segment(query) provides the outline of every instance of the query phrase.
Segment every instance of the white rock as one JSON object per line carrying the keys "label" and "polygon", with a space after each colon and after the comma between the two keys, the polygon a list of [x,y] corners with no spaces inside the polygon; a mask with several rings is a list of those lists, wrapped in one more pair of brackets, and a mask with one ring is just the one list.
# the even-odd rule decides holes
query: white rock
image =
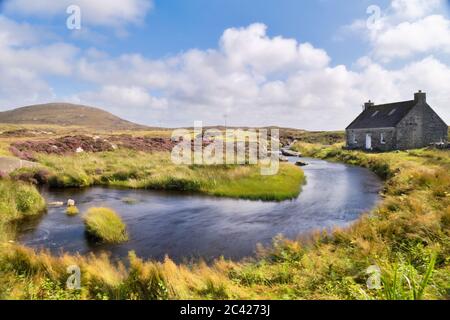
{"label": "white rock", "polygon": [[79,146],[76,150],[76,153],[81,153],[85,151],[80,147]]}
{"label": "white rock", "polygon": [[70,198],[67,202],[67,206],[75,206],[75,201],[71,199]]}
{"label": "white rock", "polygon": [[64,202],[56,201],[57,202],[52,202],[48,203],[49,206],[58,207],[63,206],[64,204]]}

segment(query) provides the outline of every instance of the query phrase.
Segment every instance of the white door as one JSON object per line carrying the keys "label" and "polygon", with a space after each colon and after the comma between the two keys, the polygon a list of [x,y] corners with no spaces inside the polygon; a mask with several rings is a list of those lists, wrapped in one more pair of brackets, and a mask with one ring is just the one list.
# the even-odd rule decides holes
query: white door
{"label": "white door", "polygon": [[372,150],[372,143],[371,134],[366,134],[366,149],[370,150],[371,148]]}

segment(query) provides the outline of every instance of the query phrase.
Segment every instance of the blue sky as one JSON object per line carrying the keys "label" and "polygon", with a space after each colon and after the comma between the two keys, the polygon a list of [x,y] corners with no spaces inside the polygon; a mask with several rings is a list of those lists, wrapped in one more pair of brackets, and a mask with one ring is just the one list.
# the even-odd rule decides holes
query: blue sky
{"label": "blue sky", "polygon": [[[0,44],[4,57],[0,57],[0,110],[30,104],[52,101],[64,101],[94,105],[134,121],[153,125],[176,126],[192,125],[194,120],[201,120],[210,125],[221,124],[225,115],[233,125],[281,125],[315,130],[341,129],[357,115],[363,102],[370,98],[378,102],[411,99],[413,92],[419,89],[428,91],[430,101],[446,121],[450,122],[450,93],[446,92],[443,82],[450,80],[450,22],[448,18],[448,1],[434,0],[349,0],[344,2],[336,0],[263,0],[163,0],[109,0],[35,0],[4,0],[0,17]],[[68,16],[65,10],[69,4],[78,4],[81,10],[82,30],[68,30],[65,23]],[[367,20],[372,15],[366,11],[372,5],[379,6],[380,12],[375,30],[368,27]]]}
{"label": "blue sky", "polygon": [[[294,38],[302,42],[312,42],[316,47],[325,48],[337,63],[350,63],[365,51],[365,44],[360,41],[336,41],[336,30],[358,18],[365,18],[367,6],[375,2],[370,0],[349,1],[349,5],[343,6],[341,1],[333,0],[308,0],[304,1],[292,0],[191,0],[187,1],[175,0],[155,0],[144,21],[136,25],[132,25],[127,28],[127,36],[116,37],[116,31],[109,26],[96,28],[96,32],[102,35],[103,41],[76,40],[75,32],[66,29],[65,22],[67,17],[64,13],[51,17],[38,17],[10,12],[8,16],[20,21],[41,26],[74,43],[83,48],[94,46],[114,55],[132,52],[139,52],[150,58],[158,58],[194,48],[203,49],[215,48],[224,30],[233,27],[244,27],[256,22],[263,23],[270,27],[267,34],[273,36],[281,35],[288,38]],[[389,1],[375,1],[382,8],[388,6]]]}

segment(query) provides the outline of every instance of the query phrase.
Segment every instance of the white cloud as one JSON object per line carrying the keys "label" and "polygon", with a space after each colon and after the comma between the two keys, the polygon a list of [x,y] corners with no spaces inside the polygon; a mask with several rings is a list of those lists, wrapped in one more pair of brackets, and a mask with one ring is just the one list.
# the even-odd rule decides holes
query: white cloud
{"label": "white cloud", "polygon": [[373,39],[374,52],[376,57],[381,59],[402,58],[406,58],[418,53],[433,52],[450,53],[450,21],[442,16],[438,15],[432,15],[413,22],[403,22],[391,28],[388,28],[376,35]]}
{"label": "white cloud", "polygon": [[100,91],[92,91],[80,93],[67,98],[65,100],[76,103],[81,103],[93,106],[102,106],[117,115],[139,123],[155,123],[156,118],[160,117],[167,107],[167,100],[164,98],[159,98],[151,96],[145,88],[137,87],[125,87],[108,85],[100,88]]}
{"label": "white cloud", "polygon": [[355,21],[348,26],[343,27],[339,35],[355,32],[360,33],[364,39],[368,40],[372,48],[372,54],[373,58],[385,63],[397,60],[414,57],[419,54],[426,54],[435,53],[446,54],[450,53],[450,21],[445,15],[445,0],[392,0],[389,8],[385,10],[377,21],[373,28],[368,28],[366,21],[360,19]]}
{"label": "white cloud", "polygon": [[27,24],[20,24],[0,15],[0,103],[3,108],[21,104],[40,102],[54,98],[53,91],[43,78],[45,75],[58,76],[68,76],[72,73],[72,69],[78,49],[68,44],[62,43],[55,43],[47,45],[39,45],[40,35],[39,30]]}
{"label": "white cloud", "polygon": [[12,20],[0,15],[0,45],[6,46],[7,45],[12,47],[21,45],[26,44],[36,43],[37,34],[35,31],[34,27],[27,24],[19,24]]}
{"label": "white cloud", "polygon": [[266,34],[267,27],[263,24],[253,24],[248,27],[238,29],[232,28],[225,31],[221,39],[221,48],[224,55],[228,57],[229,63],[236,68],[241,69],[246,67],[250,67],[256,72],[265,74],[273,72],[284,72],[301,67],[312,68],[320,68],[326,66],[330,60],[327,54],[322,50],[316,49],[311,45],[307,43],[299,45],[296,40],[279,37],[269,38]]}
{"label": "white cloud", "polygon": [[52,16],[62,16],[66,15],[66,9],[71,5],[78,5],[81,9],[82,19],[82,23],[97,26],[105,26],[122,27],[128,24],[134,24],[141,23],[144,19],[149,10],[153,7],[153,0],[59,0],[11,0],[6,2],[5,7],[5,11],[9,13],[17,13],[29,16],[51,17]]}
{"label": "white cloud", "polygon": [[51,88],[48,84],[33,73],[22,69],[8,68],[0,64],[0,110],[4,110],[9,109],[15,106],[21,106],[33,104],[39,102],[46,102],[54,99],[55,96]]}
{"label": "white cloud", "polygon": [[396,17],[402,19],[415,19],[423,17],[433,13],[443,8],[445,0],[393,0],[391,3],[391,9]]}
{"label": "white cloud", "polygon": [[[121,115],[126,113],[126,108],[120,113],[119,109],[126,105],[134,105],[136,112],[140,108],[141,116],[153,123],[157,115],[165,125],[191,125],[195,119],[211,125],[222,123],[227,113],[229,123],[242,126],[279,124],[310,129],[342,129],[360,112],[361,104],[368,99],[383,102],[412,99],[413,92],[419,89],[428,90],[438,111],[446,117],[450,117],[445,104],[450,98],[442,87],[447,81],[448,67],[432,56],[395,70],[389,70],[367,57],[360,59],[357,64],[357,69],[353,71],[342,65],[330,66],[330,59],[325,51],[315,48],[310,44],[299,43],[295,40],[278,37],[267,37],[265,25],[255,24],[245,28],[233,28],[225,31],[216,50],[191,50],[176,56],[158,60],[149,60],[139,55],[125,55],[114,59],[97,53],[80,61],[77,76],[102,86],[109,85],[113,90],[100,89],[98,93],[90,93],[89,99],[81,93],[80,98],[92,101],[94,96],[103,106],[114,107]],[[159,108],[150,92],[158,92],[158,97],[163,97],[163,109]],[[139,85],[139,94],[128,96],[131,92],[119,88],[131,88]],[[137,100],[141,103],[130,103]]]}
{"label": "white cloud", "polygon": [[[371,98],[378,103],[411,99],[414,91],[421,89],[428,92],[431,103],[445,120],[450,121],[449,107],[450,95],[446,87],[450,81],[450,68],[432,55],[396,69],[388,69],[372,57],[364,57],[358,60],[353,70],[343,65],[333,66],[327,53],[308,43],[300,43],[294,39],[267,36],[265,24],[254,24],[244,28],[233,28],[225,30],[216,49],[202,50],[190,50],[171,57],[151,60],[139,54],[130,54],[114,57],[95,49],[81,51],[67,44],[59,43],[41,45],[30,27],[2,19],[0,33],[0,102],[2,108],[51,100],[64,100],[101,107],[127,119],[147,124],[171,126],[188,126],[198,119],[209,125],[222,124],[227,113],[229,124],[242,126],[279,125],[316,130],[343,129],[361,110],[361,104]],[[70,83],[74,80],[90,86],[85,90],[56,96],[46,80],[46,76],[60,76]],[[10,37],[17,30],[20,37]]]}

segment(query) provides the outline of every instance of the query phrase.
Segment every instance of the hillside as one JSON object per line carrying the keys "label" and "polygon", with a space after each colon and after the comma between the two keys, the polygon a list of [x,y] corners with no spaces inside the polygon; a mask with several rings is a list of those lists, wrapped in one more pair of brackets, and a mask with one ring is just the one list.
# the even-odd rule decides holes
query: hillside
{"label": "hillside", "polygon": [[31,124],[48,125],[71,126],[78,126],[89,127],[99,129],[129,130],[144,129],[149,129],[148,127],[136,124],[118,117],[106,111],[97,108],[66,103],[48,103],[50,104],[35,105],[23,107],[7,111],[0,112],[0,123],[13,124]]}

